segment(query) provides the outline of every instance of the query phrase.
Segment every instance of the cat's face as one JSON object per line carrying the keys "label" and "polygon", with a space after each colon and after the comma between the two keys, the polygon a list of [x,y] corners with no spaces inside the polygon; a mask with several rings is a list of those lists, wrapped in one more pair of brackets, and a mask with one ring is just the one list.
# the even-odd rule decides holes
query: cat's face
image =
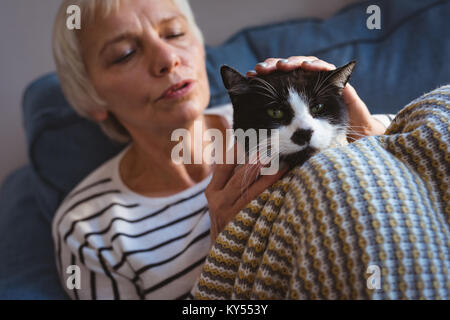
{"label": "cat's face", "polygon": [[298,163],[318,151],[339,144],[345,139],[348,116],[346,108],[341,97],[342,92],[355,66],[355,61],[332,71],[325,71],[315,72],[298,69],[288,72],[277,71],[267,75],[263,75],[247,78],[228,66],[222,66],[221,73],[224,84],[228,91],[234,108],[234,129],[279,129],[279,157],[291,164]]}

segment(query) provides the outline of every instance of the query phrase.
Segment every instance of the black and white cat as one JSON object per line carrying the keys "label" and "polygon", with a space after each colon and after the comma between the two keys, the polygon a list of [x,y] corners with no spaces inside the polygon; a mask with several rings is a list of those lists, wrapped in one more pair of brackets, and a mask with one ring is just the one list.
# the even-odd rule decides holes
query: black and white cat
{"label": "black and white cat", "polygon": [[[276,71],[267,75],[260,75],[247,78],[229,66],[221,66],[222,79],[231,99],[234,111],[233,120],[233,130],[242,129],[279,129],[279,158],[290,166],[300,165],[315,153],[321,150],[346,143],[346,137],[348,122],[348,113],[341,96],[344,88],[352,73],[357,62],[353,61],[332,71],[309,71],[299,68],[289,72]],[[248,153],[247,144],[245,148]]]}

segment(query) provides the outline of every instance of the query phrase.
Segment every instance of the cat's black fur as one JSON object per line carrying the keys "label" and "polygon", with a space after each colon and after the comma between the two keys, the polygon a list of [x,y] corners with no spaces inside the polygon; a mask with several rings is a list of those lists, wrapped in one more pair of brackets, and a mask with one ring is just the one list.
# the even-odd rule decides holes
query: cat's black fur
{"label": "cat's black fur", "polygon": [[[341,96],[342,92],[352,73],[356,62],[352,61],[346,65],[331,71],[321,71],[317,72],[309,71],[299,68],[289,72],[276,71],[267,75],[259,75],[247,78],[229,66],[221,66],[222,79],[231,99],[234,111],[233,120],[233,128],[246,130],[251,128],[256,129],[266,129],[285,128],[288,133],[293,129],[289,142],[285,139],[283,143],[288,144],[306,145],[303,150],[291,152],[280,152],[280,159],[286,161],[290,166],[299,165],[308,159],[312,154],[329,146],[327,143],[319,146],[309,142],[319,141],[317,137],[311,137],[314,131],[321,127],[316,120],[325,119],[331,126],[323,136],[332,134],[334,128],[341,134],[345,134],[345,129],[348,123],[348,113]],[[308,110],[311,117],[302,117],[316,123],[315,130],[294,126],[299,120],[292,124],[294,117],[301,118],[300,114],[304,115],[304,110]],[[293,105],[290,99],[289,88],[298,93],[304,103]],[[273,115],[274,109],[280,110],[284,116],[278,119],[269,116],[269,107]],[[312,113],[312,108],[321,106],[321,112]],[[298,107],[299,104],[308,107]]]}

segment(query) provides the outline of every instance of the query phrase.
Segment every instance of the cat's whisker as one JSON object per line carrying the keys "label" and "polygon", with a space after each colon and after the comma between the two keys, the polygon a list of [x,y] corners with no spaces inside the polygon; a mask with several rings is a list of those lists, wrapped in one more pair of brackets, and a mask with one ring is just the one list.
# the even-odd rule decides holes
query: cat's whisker
{"label": "cat's whisker", "polygon": [[349,131],[347,134],[351,136],[363,138],[361,137],[366,137],[369,135],[362,134],[357,132],[353,132]]}
{"label": "cat's whisker", "polygon": [[[247,185],[247,181],[249,178],[256,179],[258,175],[258,173],[261,169],[263,165],[259,162],[257,162],[254,166],[250,167],[246,167],[243,178],[241,183],[241,187],[240,189],[242,194],[244,194],[244,192],[246,192],[246,196],[248,196],[248,187],[246,188],[243,186]],[[252,177],[255,176],[255,178]]]}
{"label": "cat's whisker", "polygon": [[259,80],[260,81],[266,86],[271,89],[273,93],[278,96],[279,95],[277,91],[273,86],[273,85],[261,78],[258,78]]}
{"label": "cat's whisker", "polygon": [[319,96],[323,97],[327,95],[328,93],[327,89],[328,90],[331,91],[334,87],[334,85],[330,83],[323,87],[319,88],[319,91],[317,92],[317,96]]}
{"label": "cat's whisker", "polygon": [[361,134],[361,133],[350,130],[347,130],[347,135],[351,135],[359,137],[367,137],[367,135]]}
{"label": "cat's whisker", "polygon": [[255,90],[258,94],[269,98],[269,99],[273,100],[277,99],[277,96],[274,96],[273,93],[268,90],[267,89],[267,88],[259,86],[255,86],[255,89],[263,89],[263,91]]}
{"label": "cat's whisker", "polygon": [[312,91],[315,92],[316,92],[316,89],[318,89],[318,85],[321,79],[321,77],[322,73],[318,73],[318,76],[316,82]]}
{"label": "cat's whisker", "polygon": [[347,130],[347,134],[355,135],[363,137],[364,136],[368,136],[354,131],[349,130],[348,132]]}
{"label": "cat's whisker", "polygon": [[259,151],[262,150],[262,147],[265,147],[265,150],[267,150],[267,147],[270,146],[267,142],[268,139],[265,139],[255,146],[254,146],[248,150],[247,154],[249,155],[258,154]]}
{"label": "cat's whisker", "polygon": [[[320,95],[320,91],[321,91],[324,89],[320,87],[329,79],[329,78],[335,74],[334,72],[330,72],[324,79],[321,83],[321,84],[319,88],[319,93],[318,91],[317,95]],[[326,88],[333,85],[334,84],[331,83],[327,84],[328,85],[324,87]]]}
{"label": "cat's whisker", "polygon": [[327,88],[328,91],[321,93],[320,96],[322,99],[330,97],[336,97],[336,96],[335,92],[330,91],[333,90],[331,89],[333,88],[329,88],[328,90]]}
{"label": "cat's whisker", "polygon": [[357,130],[352,128],[348,128],[347,131],[351,132],[349,131],[356,133],[362,133],[362,131],[361,130]]}
{"label": "cat's whisker", "polygon": [[257,88],[261,88],[266,90],[270,94],[272,98],[276,100],[281,101],[281,97],[280,94],[270,83],[263,79],[258,77],[253,77],[251,81],[252,82],[259,82],[260,85],[258,85],[252,84]]}
{"label": "cat's whisker", "polygon": [[[358,134],[362,136],[368,136],[364,134],[363,133],[361,133],[365,131],[355,129],[353,128],[348,127],[347,130],[347,131],[352,133],[354,134]],[[366,127],[361,127],[364,128]]]}
{"label": "cat's whisker", "polygon": [[346,126],[347,133],[352,135],[355,136],[362,137],[366,137],[367,135],[361,133],[361,130],[357,130],[360,129],[367,129],[367,126],[350,125],[347,120],[347,122],[343,124]]}
{"label": "cat's whisker", "polygon": [[[269,143],[269,138],[266,138],[258,144],[249,149],[247,153],[248,158],[249,162],[254,161],[256,162],[254,167],[247,167],[245,171],[244,170],[244,174],[241,185],[241,193],[245,192],[244,191],[244,187],[243,186],[247,184],[248,175],[252,176],[255,173],[254,170],[260,170],[263,165],[262,164],[260,160],[261,160],[261,152],[263,147],[267,152],[267,147],[269,146],[268,141]],[[255,154],[256,153],[256,158],[249,158]],[[249,174],[249,170],[251,170],[250,172]]]}
{"label": "cat's whisker", "polygon": [[269,99],[273,100],[274,103],[279,103],[279,101],[273,99],[277,99],[276,98],[276,97],[274,98],[274,97],[267,94],[261,93],[263,92],[258,92],[258,94],[269,98]]}
{"label": "cat's whisker", "polygon": [[349,127],[356,128],[367,128],[367,126],[362,126],[352,125],[348,124],[347,126]]}
{"label": "cat's whisker", "polygon": [[347,126],[347,128],[352,130],[357,129],[367,129],[367,127],[365,126]]}
{"label": "cat's whisker", "polygon": [[278,106],[279,102],[280,101],[276,101],[274,100],[266,104],[266,106],[273,104],[277,104]]}
{"label": "cat's whisker", "polygon": [[[269,104],[275,103],[278,104],[281,102],[277,99],[280,99],[276,96],[273,96],[272,93],[269,92],[269,94],[259,91],[256,91],[257,94],[263,96],[264,96],[270,99],[272,101]],[[261,88],[263,87],[259,87],[257,88]],[[266,90],[265,90],[266,92],[268,91]]]}
{"label": "cat's whisker", "polygon": [[363,128],[367,128],[367,126],[363,126],[351,125],[350,124],[349,120],[345,121],[344,120],[343,125],[344,125],[348,127]]}
{"label": "cat's whisker", "polygon": [[[328,76],[324,78],[323,77],[316,89],[315,94],[317,96],[321,95],[322,93],[323,95],[324,88],[327,88],[328,86],[328,85],[324,87],[323,86],[326,82],[326,81],[329,77],[330,75]],[[322,75],[322,73],[319,74]]]}

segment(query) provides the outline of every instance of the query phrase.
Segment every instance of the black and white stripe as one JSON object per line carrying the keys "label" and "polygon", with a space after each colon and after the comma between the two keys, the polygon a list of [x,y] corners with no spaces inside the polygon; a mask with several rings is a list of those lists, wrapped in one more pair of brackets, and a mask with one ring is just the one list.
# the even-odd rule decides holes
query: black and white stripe
{"label": "black and white stripe", "polygon": [[[204,192],[210,177],[195,186],[173,196],[162,198],[148,198],[134,193],[121,181],[119,171],[119,162],[129,148],[125,148],[122,152],[105,163],[83,180],[65,199],[59,208],[54,218],[52,228],[58,272],[65,287],[66,267],[74,263],[79,266],[82,274],[81,289],[69,292],[70,296],[77,299],[182,299],[186,298],[200,273],[202,265],[209,250],[209,241],[210,228],[208,207]],[[205,114],[217,114],[225,117],[231,126],[233,109],[231,103],[217,108],[205,110]]]}
{"label": "black and white stripe", "polygon": [[101,176],[105,172],[115,172],[121,153],[89,176],[64,200],[55,216],[53,223],[53,233],[58,269],[64,286],[67,275],[65,273],[67,266],[75,264],[80,267],[82,276],[82,289],[74,291],[70,290],[69,295],[75,299],[174,299],[186,297],[199,274],[209,248],[209,217],[207,203],[204,193],[208,180],[181,193],[179,197],[167,197],[174,200],[151,203],[151,199],[131,193],[117,182],[115,175]]}

